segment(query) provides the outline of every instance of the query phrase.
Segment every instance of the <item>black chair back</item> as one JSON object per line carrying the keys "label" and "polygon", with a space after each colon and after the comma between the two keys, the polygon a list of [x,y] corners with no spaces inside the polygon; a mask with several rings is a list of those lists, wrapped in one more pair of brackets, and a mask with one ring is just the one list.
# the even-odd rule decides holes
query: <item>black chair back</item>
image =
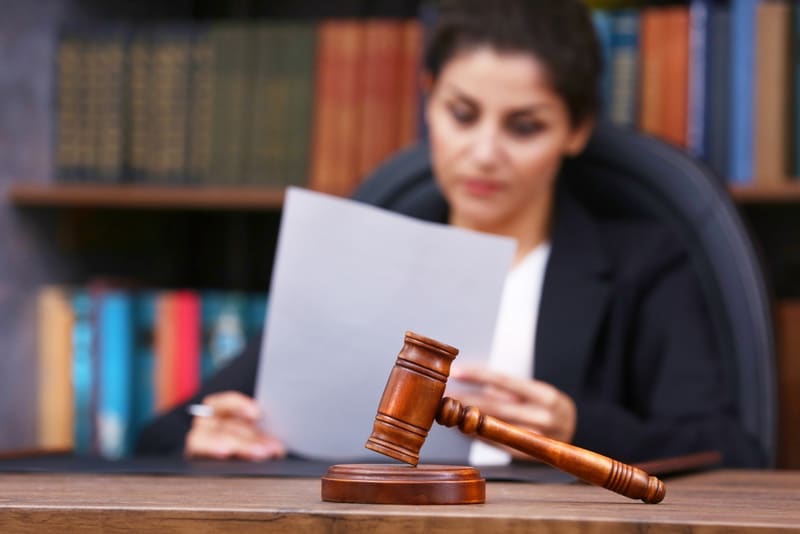
{"label": "black chair back", "polygon": [[[721,182],[709,169],[677,148],[647,135],[601,123],[581,155],[565,163],[562,179],[590,209],[605,216],[654,218],[671,228],[689,252],[712,314],[716,337],[723,353],[730,355],[727,380],[738,403],[739,416],[746,430],[759,439],[770,464],[774,465],[776,449],[776,403],[774,345],[770,308],[761,268],[749,236],[727,192]],[[447,208],[432,178],[428,146],[423,141],[401,152],[380,166],[355,192],[354,199],[412,216]]]}

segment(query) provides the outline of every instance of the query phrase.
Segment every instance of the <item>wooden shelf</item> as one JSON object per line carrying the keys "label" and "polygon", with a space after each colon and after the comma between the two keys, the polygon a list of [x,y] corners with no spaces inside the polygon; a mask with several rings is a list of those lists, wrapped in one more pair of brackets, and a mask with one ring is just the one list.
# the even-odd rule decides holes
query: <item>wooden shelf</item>
{"label": "wooden shelf", "polygon": [[796,203],[800,202],[800,181],[793,181],[782,184],[773,186],[764,186],[738,185],[730,187],[731,195],[736,202],[741,204],[750,203]]}
{"label": "wooden shelf", "polygon": [[[263,210],[276,210],[282,207],[285,189],[256,186],[169,186],[135,185],[69,184],[49,184],[15,184],[10,187],[7,195],[11,203],[21,206],[118,208],[143,209],[238,210],[242,209]],[[770,187],[743,185],[730,186],[731,197],[739,204],[776,203],[800,203],[800,181]]]}
{"label": "wooden shelf", "polygon": [[230,210],[250,209],[255,210],[275,210],[281,208],[284,198],[284,189],[255,186],[163,186],[141,185],[63,184],[15,184],[10,187],[7,195],[11,203],[20,206],[120,208],[143,209]]}

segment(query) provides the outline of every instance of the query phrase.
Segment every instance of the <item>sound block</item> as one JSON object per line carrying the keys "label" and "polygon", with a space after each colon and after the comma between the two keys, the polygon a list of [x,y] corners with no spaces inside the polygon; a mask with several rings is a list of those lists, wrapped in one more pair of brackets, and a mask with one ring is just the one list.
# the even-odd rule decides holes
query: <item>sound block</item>
{"label": "sound block", "polygon": [[471,467],[442,465],[421,465],[415,466],[384,464],[341,464],[331,466],[321,480],[321,494],[324,501],[373,504],[411,504],[415,505],[438,504],[476,504],[485,502],[485,480],[477,469]]}

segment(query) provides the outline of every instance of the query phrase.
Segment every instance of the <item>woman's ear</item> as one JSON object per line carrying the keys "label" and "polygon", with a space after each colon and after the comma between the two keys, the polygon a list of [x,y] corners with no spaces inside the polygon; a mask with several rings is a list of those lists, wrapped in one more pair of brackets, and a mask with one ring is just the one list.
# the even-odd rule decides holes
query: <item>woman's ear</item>
{"label": "woman's ear", "polygon": [[584,120],[572,129],[566,147],[565,153],[569,156],[575,156],[582,152],[588,142],[594,129],[595,123],[595,119],[591,117]]}

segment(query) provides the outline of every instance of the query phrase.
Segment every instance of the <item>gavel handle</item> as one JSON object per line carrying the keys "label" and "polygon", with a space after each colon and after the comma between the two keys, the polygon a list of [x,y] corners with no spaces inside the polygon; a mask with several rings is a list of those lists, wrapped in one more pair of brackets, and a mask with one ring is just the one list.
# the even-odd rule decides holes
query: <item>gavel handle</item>
{"label": "gavel handle", "polygon": [[457,400],[445,396],[441,401],[436,416],[436,422],[449,427],[457,426],[464,434],[475,434],[490,441],[506,445],[518,450],[589,483],[597,485],[631,498],[640,499],[646,503],[658,503],[664,498],[666,490],[664,483],[660,480],[635,467],[582,448],[536,434],[482,413],[475,407],[465,407]]}

